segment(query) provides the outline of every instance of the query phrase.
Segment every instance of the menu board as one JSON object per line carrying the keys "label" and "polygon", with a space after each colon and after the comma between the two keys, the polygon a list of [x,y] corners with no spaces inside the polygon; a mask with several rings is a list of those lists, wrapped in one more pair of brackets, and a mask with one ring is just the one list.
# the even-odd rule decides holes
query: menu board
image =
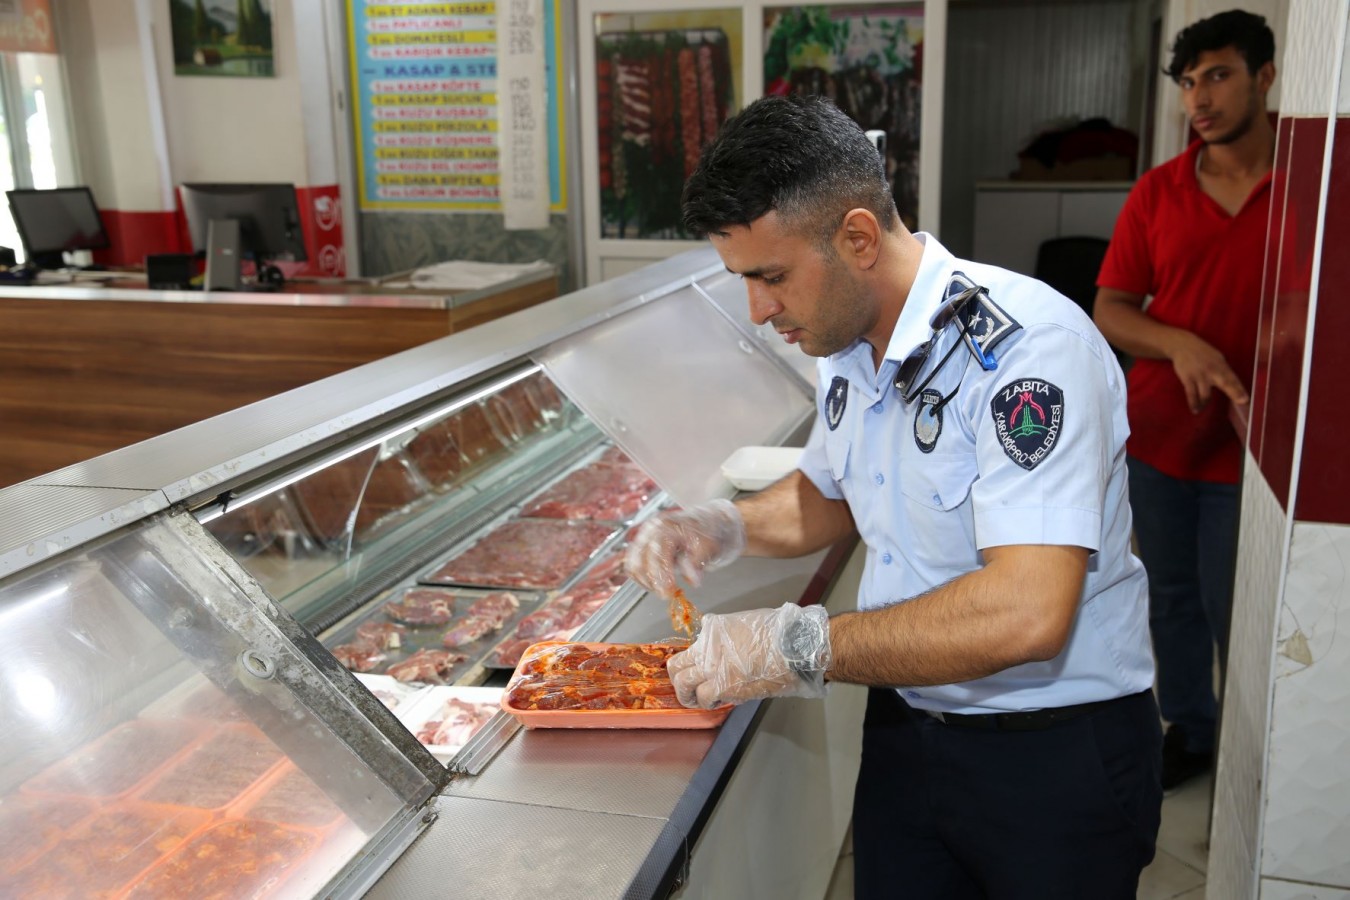
{"label": "menu board", "polygon": [[[498,3],[494,1],[394,3],[377,0],[348,0],[348,25],[358,179],[358,205],[364,211],[399,210],[428,211],[499,211],[502,170],[498,123]],[[565,210],[561,57],[561,0],[533,0],[539,4],[544,30],[549,199],[552,211]]]}

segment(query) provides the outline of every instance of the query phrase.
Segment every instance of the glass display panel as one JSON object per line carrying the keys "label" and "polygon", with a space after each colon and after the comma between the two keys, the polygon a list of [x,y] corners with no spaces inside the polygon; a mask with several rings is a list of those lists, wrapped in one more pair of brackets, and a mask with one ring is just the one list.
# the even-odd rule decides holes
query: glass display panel
{"label": "glass display panel", "polygon": [[411,414],[407,424],[339,452],[272,490],[265,484],[239,492],[248,500],[207,523],[206,528],[267,589],[314,631],[324,645],[441,761],[448,761],[486,721],[501,688],[475,687],[514,666],[524,648],[538,640],[567,638],[592,618],[628,580],[620,565],[629,530],[667,499],[655,480],[604,435],[535,365],[450,396],[437,411]]}
{"label": "glass display panel", "polygon": [[749,317],[749,307],[746,287],[740,276],[727,272],[720,272],[697,283],[697,287],[732,319],[758,338],[763,347],[784,362],[814,388],[817,382],[817,361],[803,352],[796,346],[787,344],[770,324],[755,325]]}
{"label": "glass display panel", "polygon": [[721,462],[741,446],[781,443],[813,411],[813,399],[802,384],[792,380],[756,346],[742,336],[696,289],[688,286],[549,346],[539,357],[551,377],[681,504],[689,505],[732,492],[720,473]]}
{"label": "glass display panel", "polygon": [[310,896],[317,893],[434,788],[367,720],[315,713],[339,695],[221,569],[203,557],[174,520],[158,517],[0,584],[0,618],[12,647],[0,660],[5,699],[0,711],[0,833],[7,851],[0,865],[0,896],[68,896],[187,897],[209,882],[229,896]]}
{"label": "glass display panel", "polygon": [[812,94],[827,96],[864,129],[886,131],[886,173],[900,217],[911,231],[917,230],[919,195],[919,160],[924,17],[922,4],[886,4],[766,7],[764,11],[764,82],[766,95]]}

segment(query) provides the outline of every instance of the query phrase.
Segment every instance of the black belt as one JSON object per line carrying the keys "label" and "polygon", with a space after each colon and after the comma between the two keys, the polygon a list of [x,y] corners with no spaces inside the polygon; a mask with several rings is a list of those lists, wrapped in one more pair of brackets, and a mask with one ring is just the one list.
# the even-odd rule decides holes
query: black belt
{"label": "black belt", "polygon": [[948,726],[991,731],[1031,731],[1044,729],[1060,723],[1074,719],[1134,696],[1059,707],[1047,708],[1033,711],[980,714],[964,714],[946,713],[930,710],[916,710]]}

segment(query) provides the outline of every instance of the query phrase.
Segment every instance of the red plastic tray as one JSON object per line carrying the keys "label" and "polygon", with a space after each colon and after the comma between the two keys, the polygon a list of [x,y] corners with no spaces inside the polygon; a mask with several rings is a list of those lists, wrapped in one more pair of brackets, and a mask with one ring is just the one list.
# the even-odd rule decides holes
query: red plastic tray
{"label": "red plastic tray", "polygon": [[533,645],[524,653],[502,696],[501,707],[528,728],[636,728],[695,729],[721,726],[733,707],[728,704],[713,710],[681,708],[649,709],[522,709],[511,705],[512,691],[537,661],[544,660],[542,675],[555,674],[549,659],[562,655],[554,648],[578,648],[591,651],[648,646],[643,645],[604,643],[580,643],[557,641],[545,641]]}
{"label": "red plastic tray", "polygon": [[193,744],[203,733],[199,725],[182,721],[137,719],[125,722],[51,766],[24,784],[22,791],[107,799],[117,798],[130,793],[151,776],[156,770]]}
{"label": "red plastic tray", "polygon": [[287,878],[296,871],[322,842],[318,836],[309,832],[253,819],[230,819],[211,826],[145,873],[125,895],[128,900],[183,900],[237,900],[244,897],[252,900],[274,894]]}

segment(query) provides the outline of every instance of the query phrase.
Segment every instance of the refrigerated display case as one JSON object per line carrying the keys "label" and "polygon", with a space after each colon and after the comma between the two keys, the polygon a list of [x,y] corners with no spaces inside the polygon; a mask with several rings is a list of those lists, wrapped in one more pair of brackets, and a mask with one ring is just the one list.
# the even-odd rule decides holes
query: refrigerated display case
{"label": "refrigerated display case", "polygon": [[[737,287],[705,249],[0,492],[0,615],[6,616],[0,831],[24,836],[0,870],[0,889],[170,897],[186,883],[219,885],[220,895],[411,896],[448,877],[462,895],[668,895],[765,710],[760,703],[739,707],[715,732],[526,732],[491,705],[524,646],[541,639],[648,641],[672,637],[664,603],[647,602],[618,564],[633,527],[662,507],[733,494],[717,465],[738,446],[803,442],[814,413],[813,388],[796,365],[771,350],[730,300]],[[838,548],[797,561],[747,560],[713,576],[695,599],[709,612],[822,597],[848,552]]]}

